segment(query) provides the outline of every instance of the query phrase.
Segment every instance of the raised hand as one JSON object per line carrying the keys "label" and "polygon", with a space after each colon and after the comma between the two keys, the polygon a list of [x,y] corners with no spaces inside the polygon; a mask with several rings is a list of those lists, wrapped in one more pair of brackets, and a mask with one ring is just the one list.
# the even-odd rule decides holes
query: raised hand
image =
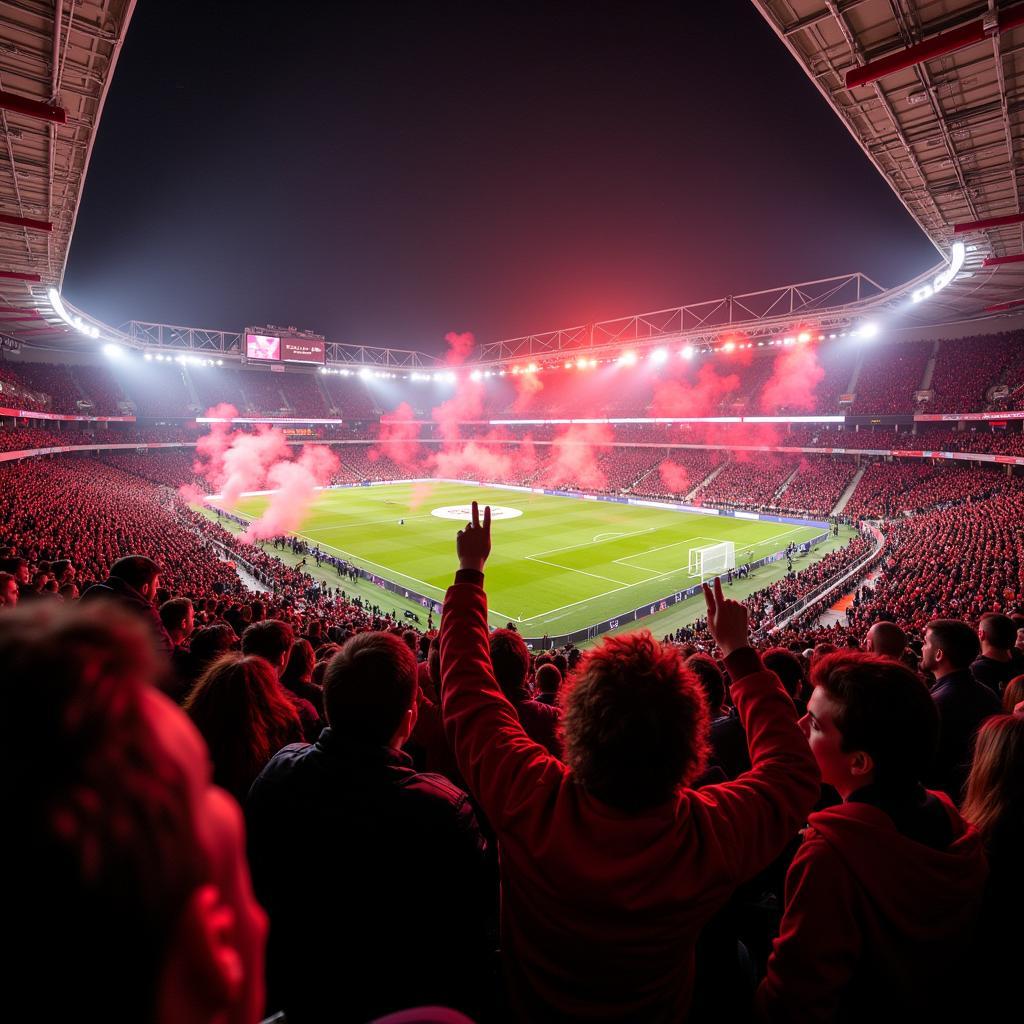
{"label": "raised hand", "polygon": [[738,649],[749,645],[748,634],[748,612],[746,607],[738,601],[725,598],[722,589],[720,578],[715,577],[713,590],[705,581],[703,589],[707,607],[708,628],[725,657]]}
{"label": "raised hand", "polygon": [[460,569],[471,569],[482,572],[491,549],[490,529],[491,525],[491,511],[489,506],[485,507],[482,525],[480,520],[478,503],[474,500],[472,504],[472,521],[462,530],[458,531],[456,544]]}

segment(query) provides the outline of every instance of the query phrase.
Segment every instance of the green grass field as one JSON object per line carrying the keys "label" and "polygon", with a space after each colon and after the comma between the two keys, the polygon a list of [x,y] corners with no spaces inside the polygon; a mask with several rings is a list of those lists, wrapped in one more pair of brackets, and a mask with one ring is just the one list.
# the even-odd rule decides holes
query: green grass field
{"label": "green grass field", "polygon": [[[492,626],[514,619],[525,636],[566,634],[693,586],[697,579],[688,570],[689,549],[729,540],[735,544],[738,565],[816,536],[817,529],[604,502],[547,496],[509,490],[432,482],[322,491],[297,535],[378,575],[440,601],[456,567],[454,536],[464,520],[437,517],[434,509],[467,506],[472,500],[520,513],[513,518],[496,518],[492,528],[493,550],[487,569],[487,586]],[[268,503],[265,495],[242,498],[234,511],[248,517],[257,516]],[[833,546],[827,543],[819,548],[822,554]]]}

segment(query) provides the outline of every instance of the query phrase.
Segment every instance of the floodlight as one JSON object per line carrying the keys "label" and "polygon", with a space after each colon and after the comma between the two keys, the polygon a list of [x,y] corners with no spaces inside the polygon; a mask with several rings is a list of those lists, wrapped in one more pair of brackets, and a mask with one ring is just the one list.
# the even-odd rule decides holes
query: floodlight
{"label": "floodlight", "polygon": [[667,361],[668,357],[668,351],[663,348],[658,348],[651,352],[650,357],[651,362],[657,364],[661,364]]}
{"label": "floodlight", "polygon": [[691,359],[694,357],[695,353],[694,347],[692,345],[688,345],[681,350],[681,356],[686,359]]}
{"label": "floodlight", "polygon": [[628,351],[621,354],[618,361],[624,365],[634,365],[637,361],[637,354],[633,351]]}
{"label": "floodlight", "polygon": [[726,352],[732,352],[735,348],[735,342],[729,341],[722,346],[722,350]]}
{"label": "floodlight", "polygon": [[801,343],[806,343],[810,341],[810,334],[807,332],[801,332],[798,336],[797,340]]}
{"label": "floodlight", "polygon": [[113,343],[108,343],[104,345],[102,350],[105,356],[109,358],[116,359],[121,358],[124,354],[124,350],[120,345]]}
{"label": "floodlight", "polygon": [[580,357],[577,361],[576,365],[578,369],[586,369],[588,364],[586,358]]}
{"label": "floodlight", "polygon": [[471,379],[478,382],[481,378],[481,371],[477,370],[473,370],[470,375]]}
{"label": "floodlight", "polygon": [[867,322],[862,325],[859,333],[861,337],[868,340],[873,338],[879,333],[879,328],[877,324],[873,322]]}

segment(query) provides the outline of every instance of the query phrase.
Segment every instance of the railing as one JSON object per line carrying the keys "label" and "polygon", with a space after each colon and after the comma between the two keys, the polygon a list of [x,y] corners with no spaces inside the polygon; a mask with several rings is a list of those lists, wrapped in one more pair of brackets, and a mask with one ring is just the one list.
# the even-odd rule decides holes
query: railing
{"label": "railing", "polygon": [[851,567],[829,580],[822,583],[785,610],[784,617],[767,631],[771,633],[782,629],[799,615],[831,594],[850,580],[866,573],[874,562],[878,560],[885,551],[886,537],[874,523],[868,522],[864,524],[872,535],[874,542],[872,549],[868,552]]}

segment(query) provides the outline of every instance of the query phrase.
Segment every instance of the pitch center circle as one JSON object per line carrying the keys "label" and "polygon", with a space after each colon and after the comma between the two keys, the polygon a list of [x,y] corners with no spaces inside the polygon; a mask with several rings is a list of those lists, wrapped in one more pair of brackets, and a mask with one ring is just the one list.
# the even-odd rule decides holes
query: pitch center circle
{"label": "pitch center circle", "polygon": [[[436,508],[432,510],[431,515],[439,518],[466,522],[472,519],[472,510],[470,504],[461,504]],[[521,509],[510,507],[491,505],[491,520],[506,520],[518,517],[523,514]]]}

